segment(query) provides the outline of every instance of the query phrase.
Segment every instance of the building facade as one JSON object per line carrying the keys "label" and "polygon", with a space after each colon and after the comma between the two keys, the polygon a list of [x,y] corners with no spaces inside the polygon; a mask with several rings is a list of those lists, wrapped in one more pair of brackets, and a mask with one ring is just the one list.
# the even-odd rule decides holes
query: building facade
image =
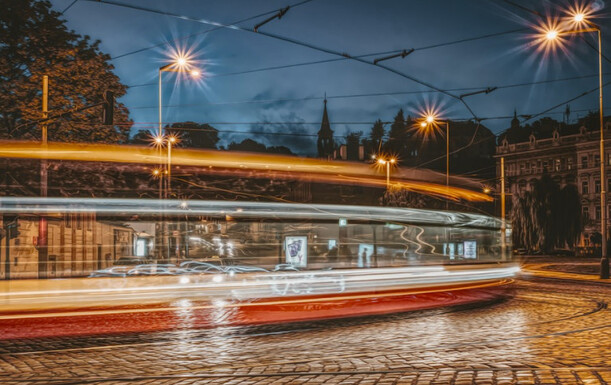
{"label": "building facade", "polygon": [[[600,201],[601,183],[605,183],[607,195],[607,220],[611,214],[611,203],[608,198],[611,187],[611,123],[607,121],[604,131],[606,154],[605,153],[606,181],[600,181],[600,130],[589,130],[583,125],[571,127],[557,127],[548,135],[537,135],[531,133],[527,141],[513,140],[507,135],[501,136],[496,149],[496,192],[501,190],[501,158],[504,158],[505,170],[505,189],[507,204],[506,215],[510,220],[511,212],[511,197],[531,190],[534,182],[546,173],[562,187],[568,184],[575,184],[581,196],[582,211],[584,219],[584,230],[578,246],[587,248],[600,246],[601,206]],[[512,126],[520,125],[515,117]]]}

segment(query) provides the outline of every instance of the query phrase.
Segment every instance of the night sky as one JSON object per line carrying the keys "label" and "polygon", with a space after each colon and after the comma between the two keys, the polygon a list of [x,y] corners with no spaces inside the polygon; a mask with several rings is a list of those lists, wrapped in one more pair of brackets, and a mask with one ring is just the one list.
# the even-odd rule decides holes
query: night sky
{"label": "night sky", "polygon": [[[247,71],[338,58],[330,54],[241,30],[222,28],[207,33],[213,26],[189,20],[101,3],[79,0],[63,14],[70,29],[100,40],[102,50],[113,58],[116,73],[130,88],[121,101],[127,105],[135,124],[132,130],[147,129],[156,130],[158,118],[157,69],[168,62],[171,50],[190,50],[205,76],[198,81],[171,73],[163,73],[164,122],[194,121],[211,124],[221,131],[221,145],[251,137],[268,145],[286,145],[299,154],[315,154],[314,138],[320,126],[325,92],[328,99],[329,118],[338,141],[350,131],[362,131],[367,136],[374,120],[391,121],[400,107],[413,116],[426,106],[439,108],[443,118],[464,119],[473,117],[466,107],[457,100],[387,70],[348,59],[318,64],[238,74]],[[276,19],[261,27],[262,31],[354,56],[413,48],[417,50],[404,58],[397,58],[380,63],[397,71],[457,95],[484,88],[592,75],[581,79],[499,89],[491,93],[472,96],[465,99],[479,118],[506,118],[483,120],[484,124],[496,134],[507,128],[515,108],[519,114],[535,114],[598,87],[597,53],[579,37],[569,38],[565,50],[546,55],[530,45],[532,26],[539,18],[527,11],[502,0],[429,0],[425,1],[357,0],[313,0],[291,8],[280,20]],[[126,4],[227,24],[297,4],[303,0],[221,0],[213,1],[191,0],[120,0]],[[599,1],[578,3],[598,10],[593,21],[602,26],[603,52],[611,56],[609,18],[609,5]],[[572,121],[598,108],[598,93],[594,92],[570,104]],[[547,15],[574,3],[514,0],[518,4]],[[453,45],[431,46],[486,35],[522,29],[526,30]],[[64,11],[74,0],[51,0],[55,10]],[[242,27],[251,28],[270,14],[238,24]],[[119,56],[164,42],[172,42],[167,45],[120,57]],[[560,120],[565,109],[563,105],[547,115]],[[268,132],[311,134],[313,137],[263,134]],[[611,87],[606,87],[605,107],[611,106]],[[603,61],[603,73],[611,72],[611,64]],[[584,40],[597,45],[595,35],[590,34]],[[371,61],[382,55],[363,58]],[[610,73],[602,81],[611,81]]]}

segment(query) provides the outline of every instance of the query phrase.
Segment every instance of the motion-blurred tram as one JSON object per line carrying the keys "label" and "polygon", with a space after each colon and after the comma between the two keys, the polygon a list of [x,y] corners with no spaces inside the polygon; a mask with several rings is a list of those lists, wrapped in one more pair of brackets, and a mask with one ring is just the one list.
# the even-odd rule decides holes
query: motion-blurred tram
{"label": "motion-blurred tram", "polygon": [[[519,269],[510,252],[510,230],[500,219],[476,214],[403,208],[252,202],[60,198],[0,198],[4,226],[9,220],[19,235],[1,246],[6,257],[2,272],[5,278],[0,305],[0,324],[12,337],[41,336],[36,322],[47,322],[49,317],[56,317],[51,335],[156,330],[184,327],[204,327],[298,321],[388,313],[493,300],[500,297]],[[45,235],[39,233],[41,219],[47,222],[46,259],[40,259],[41,242],[33,246],[26,241]],[[24,311],[32,329],[11,327]],[[186,312],[190,313],[188,326],[181,317]]]}

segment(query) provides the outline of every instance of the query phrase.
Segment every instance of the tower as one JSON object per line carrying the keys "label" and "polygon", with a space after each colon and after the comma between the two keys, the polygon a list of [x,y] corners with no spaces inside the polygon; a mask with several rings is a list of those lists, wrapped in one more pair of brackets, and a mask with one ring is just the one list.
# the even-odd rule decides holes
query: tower
{"label": "tower", "polygon": [[335,145],[334,144],[333,136],[333,132],[330,127],[327,109],[327,100],[325,95],[324,103],[324,107],[321,126],[320,130],[318,132],[317,148],[318,150],[318,158],[331,159],[333,155]]}

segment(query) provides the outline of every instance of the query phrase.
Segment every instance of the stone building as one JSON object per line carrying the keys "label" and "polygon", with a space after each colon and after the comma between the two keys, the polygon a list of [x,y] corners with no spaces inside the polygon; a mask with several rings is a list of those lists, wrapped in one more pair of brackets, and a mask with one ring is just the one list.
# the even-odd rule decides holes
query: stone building
{"label": "stone building", "polygon": [[[505,187],[507,207],[506,214],[510,220],[512,196],[531,190],[533,183],[545,173],[549,174],[561,187],[567,184],[575,184],[580,192],[585,228],[578,246],[587,247],[600,246],[600,220],[601,216],[600,197],[601,186],[600,173],[600,130],[588,128],[597,124],[586,124],[567,125],[548,118],[542,119],[537,127],[521,127],[518,119],[515,115],[510,129],[500,136],[496,149],[496,191],[500,191],[500,161],[504,157],[505,169]],[[607,202],[607,213],[611,214],[611,202],[608,195],[611,190],[611,123],[607,119],[605,124],[606,172]]]}
{"label": "stone building", "polygon": [[[119,258],[134,255],[135,230],[123,224],[100,220],[92,213],[75,213],[62,215],[47,215],[47,256],[46,261],[41,261],[38,249],[39,225],[39,218],[33,215],[21,215],[15,222],[17,232],[15,237],[10,237],[8,254],[6,247],[6,238],[2,239],[0,250],[2,263],[0,265],[0,279],[52,278],[60,278],[86,276],[93,271],[112,266]],[[0,223],[5,229],[4,217],[0,215]]]}

